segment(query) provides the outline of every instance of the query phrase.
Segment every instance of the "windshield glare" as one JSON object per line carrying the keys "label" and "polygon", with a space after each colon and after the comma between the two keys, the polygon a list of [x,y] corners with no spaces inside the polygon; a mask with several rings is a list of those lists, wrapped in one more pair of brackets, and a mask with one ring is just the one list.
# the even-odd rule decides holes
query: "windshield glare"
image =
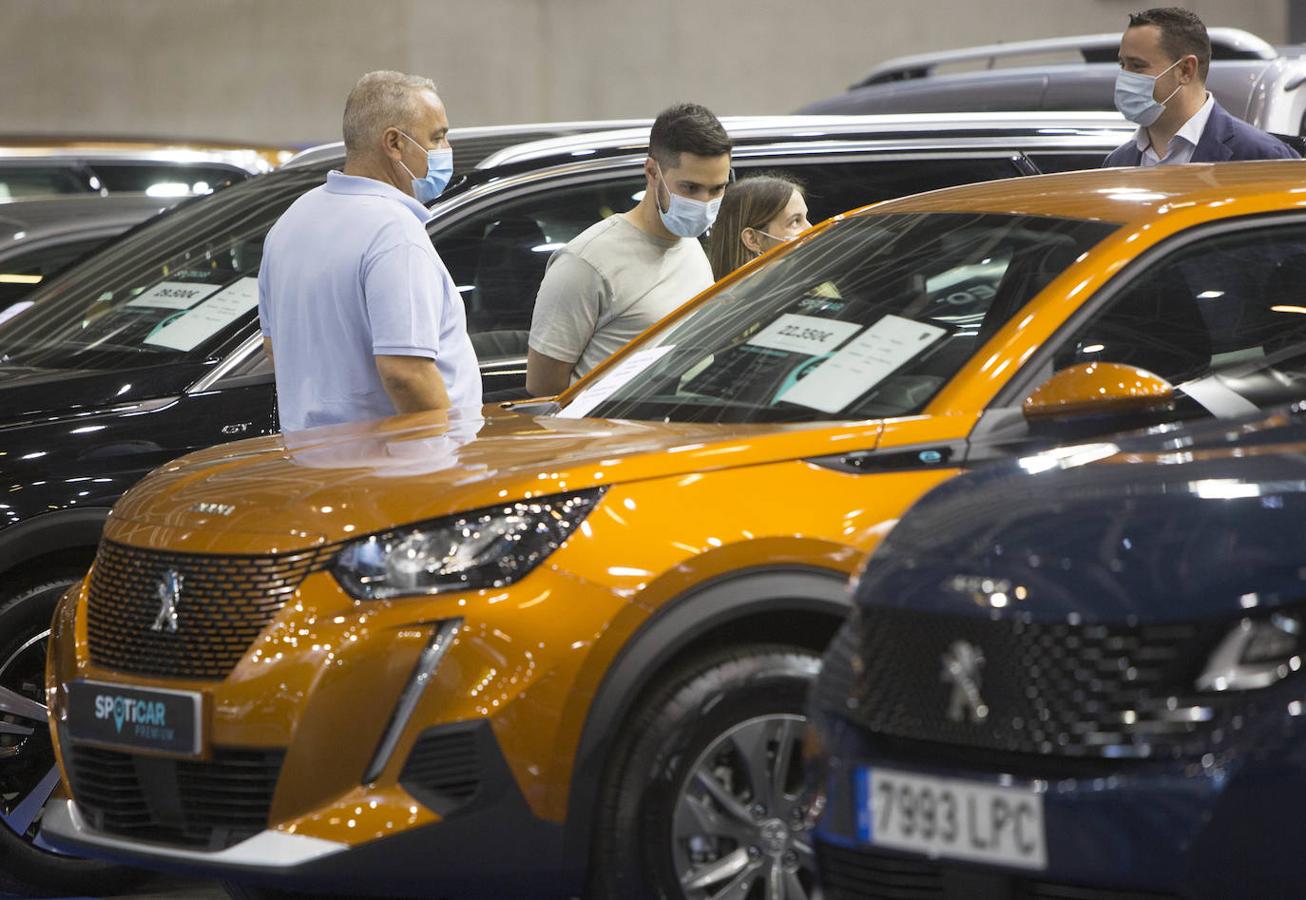
{"label": "windshield glare", "polygon": [[768,266],[764,266],[667,326],[574,397],[560,415],[689,422],[760,423],[876,418],[916,414],[999,328],[1046,285],[1117,226],[1105,223],[1001,214],[919,213],[859,216],[833,226]]}
{"label": "windshield glare", "polygon": [[325,179],[325,170],[292,170],[251,179],[184,207],[118,241],[29,296],[34,306],[0,326],[0,363],[51,369],[124,369],[172,362],[219,347],[248,321],[257,304],[257,277],[265,234],[293,200]]}

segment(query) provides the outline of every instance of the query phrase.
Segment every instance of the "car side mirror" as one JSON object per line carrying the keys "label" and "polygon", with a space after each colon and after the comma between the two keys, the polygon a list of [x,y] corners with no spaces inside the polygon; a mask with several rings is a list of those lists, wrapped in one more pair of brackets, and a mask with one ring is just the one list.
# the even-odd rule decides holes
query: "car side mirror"
{"label": "car side mirror", "polygon": [[1174,388],[1167,381],[1143,369],[1119,363],[1096,362],[1076,364],[1056,373],[1039,387],[1023,403],[1023,414],[1028,421],[1041,421],[1075,416],[1149,412],[1166,407],[1174,401]]}

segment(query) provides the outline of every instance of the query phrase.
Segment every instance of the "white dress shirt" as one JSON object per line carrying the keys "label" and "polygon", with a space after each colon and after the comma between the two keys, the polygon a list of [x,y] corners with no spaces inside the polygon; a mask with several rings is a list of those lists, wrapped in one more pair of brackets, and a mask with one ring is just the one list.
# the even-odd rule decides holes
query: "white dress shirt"
{"label": "white dress shirt", "polygon": [[1213,97],[1208,91],[1205,103],[1179,130],[1169,144],[1168,151],[1164,157],[1158,155],[1152,145],[1147,129],[1142,127],[1137,130],[1134,138],[1136,145],[1142,154],[1140,165],[1144,167],[1153,167],[1159,165],[1183,164],[1190,162],[1209,120],[1215,102]]}

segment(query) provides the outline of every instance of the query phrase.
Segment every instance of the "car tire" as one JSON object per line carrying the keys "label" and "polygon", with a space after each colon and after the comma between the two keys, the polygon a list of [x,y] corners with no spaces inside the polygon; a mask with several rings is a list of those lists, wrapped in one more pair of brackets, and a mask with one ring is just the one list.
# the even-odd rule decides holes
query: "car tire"
{"label": "car tire", "polygon": [[660,900],[692,900],[719,895],[776,897],[791,900],[813,896],[815,877],[802,775],[800,750],[807,694],[820,669],[820,657],[805,648],[759,644],[732,648],[698,658],[669,677],[623,726],[601,791],[589,893],[594,898],[656,898]]}
{"label": "car tire", "polygon": [[[56,602],[85,572],[69,568],[51,571],[7,588],[0,600],[0,685],[44,704],[44,648]],[[93,893],[99,894],[129,886],[144,874],[115,864],[63,855],[41,848],[32,842],[39,825],[39,819],[20,836],[4,821],[0,821],[0,890],[26,896],[50,896]],[[47,722],[36,723],[11,715],[0,715],[0,721],[24,727],[36,726],[30,736],[0,734],[0,752],[10,751],[0,758],[0,813],[12,810],[37,787],[55,764]]]}

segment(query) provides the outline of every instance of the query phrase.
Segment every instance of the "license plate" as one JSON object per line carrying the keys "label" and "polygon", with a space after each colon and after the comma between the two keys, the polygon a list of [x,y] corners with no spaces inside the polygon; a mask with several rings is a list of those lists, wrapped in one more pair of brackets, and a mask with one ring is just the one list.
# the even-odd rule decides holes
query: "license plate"
{"label": "license plate", "polygon": [[68,730],[74,741],[119,749],[155,751],[179,755],[200,755],[202,748],[202,697],[198,692],[133,687],[90,681],[77,681],[68,683]]}
{"label": "license plate", "polygon": [[923,853],[931,856],[1039,870],[1047,867],[1042,796],[1030,789],[992,786],[969,781],[914,775],[876,767],[857,770],[858,830],[862,840],[880,847]]}

